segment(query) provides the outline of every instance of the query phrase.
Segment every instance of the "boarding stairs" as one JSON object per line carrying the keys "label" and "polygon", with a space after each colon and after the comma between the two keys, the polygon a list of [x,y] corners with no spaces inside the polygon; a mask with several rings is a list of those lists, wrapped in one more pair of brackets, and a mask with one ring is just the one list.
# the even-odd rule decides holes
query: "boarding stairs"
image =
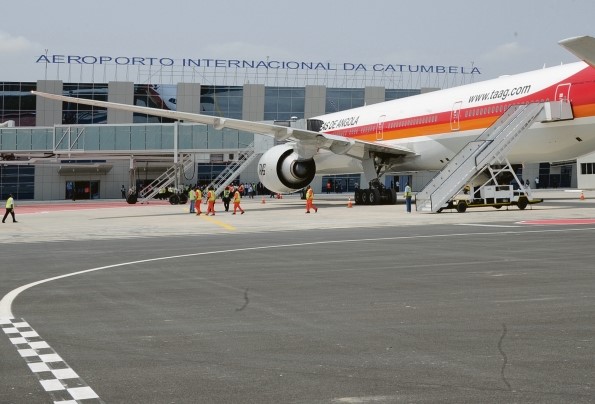
{"label": "boarding stairs", "polygon": [[167,189],[172,184],[179,178],[179,173],[183,173],[191,169],[194,163],[194,159],[192,154],[182,154],[179,161],[172,166],[147,186],[138,192],[138,201],[144,203],[153,198],[163,189]]}
{"label": "boarding stairs", "polygon": [[238,177],[249,165],[253,161],[263,154],[255,151],[254,143],[251,143],[248,147],[242,150],[239,154],[239,158],[231,163],[208,185],[207,189],[214,188],[217,196]]}
{"label": "boarding stairs", "polygon": [[543,117],[544,103],[533,103],[512,106],[475,140],[468,143],[416,196],[416,211],[436,213],[445,207],[452,198],[459,193],[471,178],[482,172],[491,165],[500,163],[505,160],[507,155],[514,144],[520,137],[539,117]]}

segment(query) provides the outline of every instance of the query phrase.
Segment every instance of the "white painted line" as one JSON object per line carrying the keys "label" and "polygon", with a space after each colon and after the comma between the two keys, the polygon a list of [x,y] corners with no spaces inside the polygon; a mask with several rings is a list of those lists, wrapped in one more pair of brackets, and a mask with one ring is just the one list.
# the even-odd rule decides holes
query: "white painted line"
{"label": "white painted line", "polygon": [[43,362],[35,362],[37,363],[32,363],[28,364],[30,369],[34,373],[50,371],[51,370],[47,364]]}
{"label": "white painted line", "polygon": [[98,398],[97,394],[89,387],[75,387],[77,388],[73,388],[67,389],[68,391],[72,396],[75,400],[81,400]]}
{"label": "white painted line", "polygon": [[49,380],[41,380],[40,382],[45,391],[48,392],[63,390],[65,390],[64,386],[62,384],[59,380],[55,379],[51,379]]}
{"label": "white painted line", "polygon": [[[47,342],[43,341],[40,341],[36,342],[32,342],[28,344],[34,349],[41,349],[50,348],[49,344]],[[24,337],[23,340],[24,338],[26,342],[26,340]]]}
{"label": "white painted line", "polygon": [[48,363],[59,362],[63,362],[62,358],[57,354],[48,354],[44,355],[39,355],[39,359],[40,358],[42,362]]}
{"label": "white painted line", "polygon": [[53,370],[51,371],[54,376],[58,379],[62,380],[67,379],[79,378],[78,374],[73,370],[69,368],[65,368],[67,369],[59,369]]}
{"label": "white painted line", "polygon": [[484,224],[464,223],[459,223],[454,225],[461,226],[480,227],[485,227],[504,228],[518,228],[523,226],[511,225],[498,225]]}

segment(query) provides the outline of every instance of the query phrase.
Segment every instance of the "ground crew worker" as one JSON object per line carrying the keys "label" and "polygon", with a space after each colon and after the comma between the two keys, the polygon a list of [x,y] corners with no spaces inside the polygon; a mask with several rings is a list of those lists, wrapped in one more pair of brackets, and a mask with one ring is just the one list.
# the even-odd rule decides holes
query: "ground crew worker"
{"label": "ground crew worker", "polygon": [[409,182],[407,182],[405,187],[404,194],[405,199],[406,203],[406,210],[408,213],[412,213],[411,212],[412,190],[409,184]]}
{"label": "ground crew worker", "polygon": [[17,222],[15,218],[14,207],[14,202],[13,195],[9,194],[8,198],[7,198],[5,206],[6,210],[3,218],[2,223],[5,223],[5,221],[9,213],[11,214],[13,220],[13,224]]}
{"label": "ground crew worker", "polygon": [[315,212],[317,212],[317,207],[313,204],[314,194],[313,190],[310,185],[308,185],[306,193],[306,213],[310,213],[310,209],[314,209]]}
{"label": "ground crew worker", "polygon": [[222,199],[224,206],[225,211],[228,212],[229,210],[229,206],[231,198],[231,192],[230,188],[232,187],[226,187],[223,192],[222,195]]}
{"label": "ground crew worker", "polygon": [[208,216],[210,212],[213,216],[215,215],[215,211],[214,204],[215,206],[216,197],[214,189],[212,187],[208,189],[207,198],[207,211],[206,215]]}
{"label": "ground crew worker", "polygon": [[241,200],[241,196],[239,190],[236,190],[234,193],[234,201],[233,199],[234,204],[234,208],[233,215],[235,215],[237,210],[239,209],[241,212],[241,214],[244,214],[244,210],[241,208],[240,204]]}
{"label": "ground crew worker", "polygon": [[196,187],[195,192],[195,205],[196,215],[201,215],[202,192],[200,188],[201,187]]}
{"label": "ground crew worker", "polygon": [[191,187],[188,193],[189,205],[189,213],[195,213],[196,191],[193,189]]}

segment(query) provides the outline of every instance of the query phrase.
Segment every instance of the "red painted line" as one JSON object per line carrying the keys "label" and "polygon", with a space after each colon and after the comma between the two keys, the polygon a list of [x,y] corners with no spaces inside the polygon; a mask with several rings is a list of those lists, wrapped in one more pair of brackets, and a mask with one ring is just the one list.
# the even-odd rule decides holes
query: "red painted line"
{"label": "red painted line", "polygon": [[169,201],[163,201],[155,200],[157,201],[152,201],[148,204],[129,204],[124,201],[92,202],[83,202],[79,203],[75,202],[67,203],[38,203],[29,205],[17,204],[15,211],[16,214],[24,214],[48,212],[53,212],[75,210],[88,210],[99,209],[122,208],[126,208],[161,205],[169,205]]}
{"label": "red painted line", "polygon": [[540,220],[531,220],[518,222],[521,224],[538,225],[577,225],[581,224],[590,225],[595,224],[595,219],[544,219]]}

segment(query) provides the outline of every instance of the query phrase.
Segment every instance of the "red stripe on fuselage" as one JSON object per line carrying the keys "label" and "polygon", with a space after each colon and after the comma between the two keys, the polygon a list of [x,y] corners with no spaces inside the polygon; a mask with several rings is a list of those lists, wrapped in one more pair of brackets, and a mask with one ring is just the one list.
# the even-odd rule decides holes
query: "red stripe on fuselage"
{"label": "red stripe on fuselage", "polygon": [[582,118],[595,116],[595,69],[588,67],[571,76],[544,89],[523,97],[510,101],[495,102],[486,105],[470,106],[460,109],[458,124],[451,125],[453,111],[448,111],[393,120],[389,120],[382,123],[351,127],[328,131],[326,133],[348,137],[364,141],[393,140],[423,136],[428,136],[472,130],[481,130],[491,126],[511,105],[526,104],[536,102],[554,101],[555,92],[559,85],[570,84],[570,100],[575,118]]}

